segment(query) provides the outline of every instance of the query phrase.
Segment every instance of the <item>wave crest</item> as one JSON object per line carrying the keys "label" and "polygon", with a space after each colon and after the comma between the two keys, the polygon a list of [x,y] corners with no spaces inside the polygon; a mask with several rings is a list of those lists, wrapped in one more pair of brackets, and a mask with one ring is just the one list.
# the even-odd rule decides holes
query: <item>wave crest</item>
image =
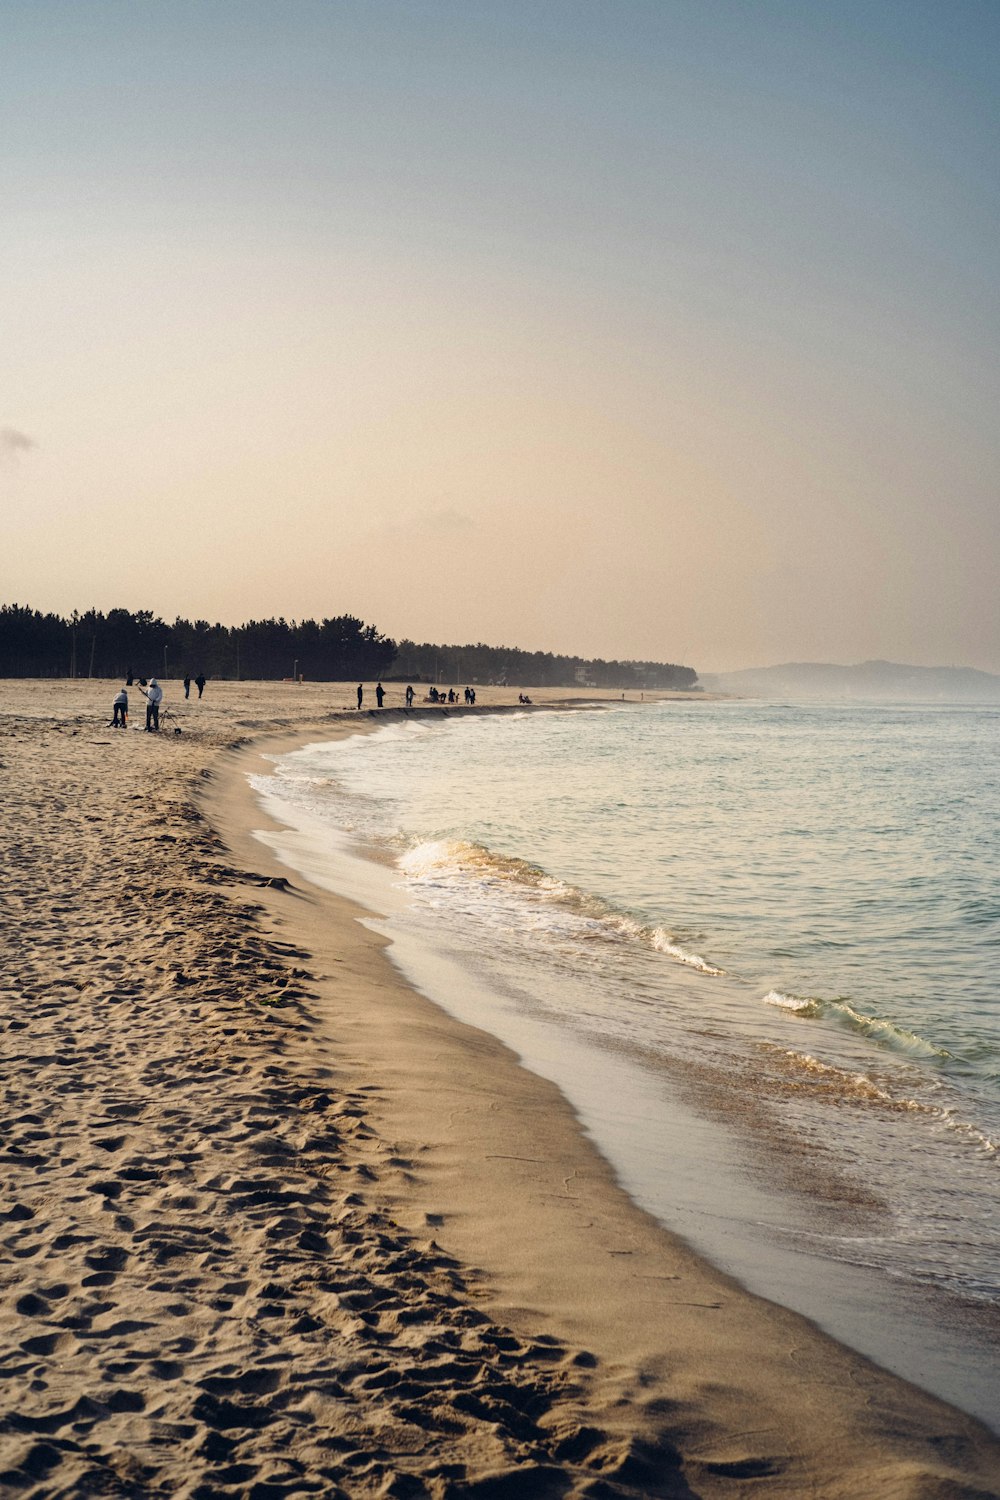
{"label": "wave crest", "polygon": [[761,1044],[794,1078],[796,1074],[804,1075],[811,1090],[824,1092],[835,1102],[867,1103],[896,1113],[921,1116],[966,1140],[985,1156],[995,1157],[1000,1149],[1000,1145],[971,1122],[960,1118],[953,1106],[944,1106],[893,1093],[864,1073],[857,1073],[823,1062],[810,1054],[766,1044]]}
{"label": "wave crest", "polygon": [[787,994],[773,988],[762,999],[762,1003],[782,1009],[801,1017],[826,1018],[872,1041],[909,1056],[947,1060],[951,1055],[948,1051],[916,1033],[889,1020],[864,1013],[844,999],[826,1000],[815,997]]}
{"label": "wave crest", "polygon": [[817,999],[789,994],[773,989],[763,997],[762,1003],[786,1010],[795,1014],[803,1016],[816,1016],[820,1014],[821,1006]]}
{"label": "wave crest", "polygon": [[709,977],[721,976],[726,972],[683,947],[669,931],[613,909],[608,903],[548,874],[541,868],[519,858],[503,855],[471,841],[443,839],[425,842],[402,853],[396,863],[408,878],[426,885],[450,886],[473,880],[484,886],[507,886],[573,913],[586,927],[579,932],[580,938],[636,941]]}

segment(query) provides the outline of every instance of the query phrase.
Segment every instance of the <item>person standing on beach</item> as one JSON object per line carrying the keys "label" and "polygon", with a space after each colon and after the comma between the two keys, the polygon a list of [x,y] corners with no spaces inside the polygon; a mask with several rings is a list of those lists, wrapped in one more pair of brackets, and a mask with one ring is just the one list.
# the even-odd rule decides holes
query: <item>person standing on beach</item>
{"label": "person standing on beach", "polygon": [[196,685],[198,689],[198,694],[199,700],[202,696],[207,679],[200,671],[195,680]]}
{"label": "person standing on beach", "polygon": [[146,732],[159,732],[159,709],[163,696],[163,691],[155,678],[150,680],[147,693]]}
{"label": "person standing on beach", "polygon": [[186,674],[183,679],[184,695],[186,700],[189,697],[191,682],[190,676]]}
{"label": "person standing on beach", "polygon": [[363,697],[363,685],[359,682],[357,689],[357,709],[360,711],[362,707]]}
{"label": "person standing on beach", "polygon": [[380,680],[377,684],[375,689],[378,709],[381,709],[383,705],[384,695],[384,690]]}
{"label": "person standing on beach", "polygon": [[414,691],[412,685],[408,684],[406,688],[405,696],[407,709],[411,711],[414,697]]}
{"label": "person standing on beach", "polygon": [[113,716],[112,727],[127,728],[128,695],[124,686],[113,700]]}

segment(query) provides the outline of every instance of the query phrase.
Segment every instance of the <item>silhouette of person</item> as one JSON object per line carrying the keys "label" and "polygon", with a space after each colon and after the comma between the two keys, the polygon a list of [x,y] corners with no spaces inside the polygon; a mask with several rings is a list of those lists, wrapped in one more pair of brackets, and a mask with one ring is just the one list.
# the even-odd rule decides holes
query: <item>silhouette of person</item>
{"label": "silhouette of person", "polygon": [[196,685],[198,689],[198,695],[199,699],[202,697],[203,691],[207,680],[203,674],[199,672],[195,680]]}
{"label": "silhouette of person", "polygon": [[383,705],[384,695],[384,690],[380,680],[378,681],[375,689],[378,709],[381,709]]}
{"label": "silhouette of person", "polygon": [[407,709],[412,709],[414,694],[413,686],[408,684],[406,688],[406,693],[405,693]]}
{"label": "silhouette of person", "polygon": [[189,675],[185,675],[183,679],[184,695],[186,700],[189,698],[191,679]]}
{"label": "silhouette of person", "polygon": [[357,689],[357,709],[360,711],[362,707],[363,697],[363,685],[359,682]]}

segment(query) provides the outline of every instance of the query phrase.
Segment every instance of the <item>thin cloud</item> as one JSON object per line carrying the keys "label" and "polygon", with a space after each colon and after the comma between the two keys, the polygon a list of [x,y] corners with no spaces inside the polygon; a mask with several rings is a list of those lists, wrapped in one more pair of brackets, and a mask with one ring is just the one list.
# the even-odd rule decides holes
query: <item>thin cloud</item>
{"label": "thin cloud", "polygon": [[475,523],[472,517],[453,508],[443,508],[434,512],[412,518],[412,528],[437,534],[461,532],[474,529]]}
{"label": "thin cloud", "polygon": [[17,457],[38,447],[37,442],[25,433],[10,427],[1,427],[0,432],[0,454],[6,457]]}
{"label": "thin cloud", "polygon": [[432,511],[413,512],[406,516],[385,523],[378,529],[382,535],[401,541],[431,540],[436,541],[475,530],[476,523],[473,517],[452,507],[442,507]]}

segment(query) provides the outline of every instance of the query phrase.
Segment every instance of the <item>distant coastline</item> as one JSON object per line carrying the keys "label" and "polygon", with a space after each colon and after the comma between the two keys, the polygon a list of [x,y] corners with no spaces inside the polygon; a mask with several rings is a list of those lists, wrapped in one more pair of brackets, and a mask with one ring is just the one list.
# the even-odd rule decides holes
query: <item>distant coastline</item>
{"label": "distant coastline", "polygon": [[772,698],[846,699],[850,700],[1000,703],[1000,676],[973,668],[917,666],[877,660],[852,665],[800,662],[720,673],[702,673],[699,680],[708,692]]}

